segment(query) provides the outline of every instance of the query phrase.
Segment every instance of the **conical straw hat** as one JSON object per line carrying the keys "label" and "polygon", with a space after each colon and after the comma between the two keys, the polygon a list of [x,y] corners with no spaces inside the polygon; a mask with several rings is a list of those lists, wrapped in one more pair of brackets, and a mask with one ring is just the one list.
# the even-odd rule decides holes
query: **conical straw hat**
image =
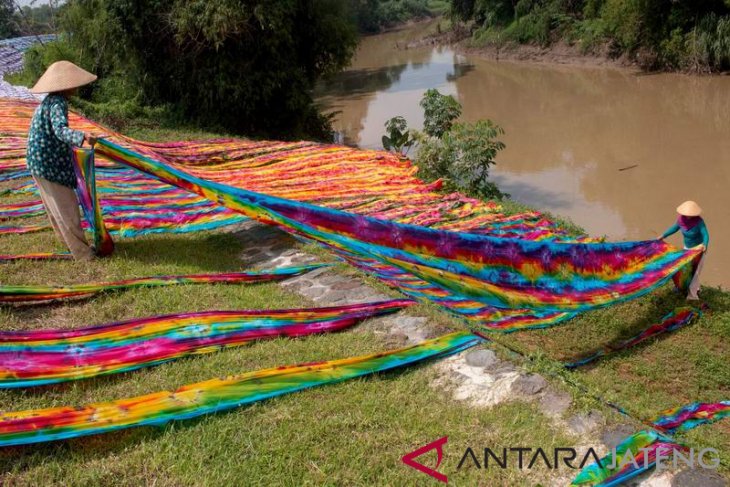
{"label": "conical straw hat", "polygon": [[97,76],[83,69],[68,61],[58,61],[49,66],[48,68],[30,91],[32,93],[43,93],[58,92],[73,89],[90,83],[96,80]]}
{"label": "conical straw hat", "polygon": [[679,215],[691,217],[694,216],[699,216],[702,211],[701,207],[694,201],[686,201],[679,206],[678,206],[676,210]]}

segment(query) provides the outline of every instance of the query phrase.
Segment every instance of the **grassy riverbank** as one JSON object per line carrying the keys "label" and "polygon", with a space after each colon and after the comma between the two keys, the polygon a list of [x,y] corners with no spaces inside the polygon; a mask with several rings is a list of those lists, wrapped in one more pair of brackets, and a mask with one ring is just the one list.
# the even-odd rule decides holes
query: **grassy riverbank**
{"label": "grassy riverbank", "polygon": [[[305,484],[402,485],[427,478],[400,463],[400,456],[442,436],[450,436],[443,467],[439,468],[459,483],[499,485],[545,485],[565,474],[540,467],[529,471],[456,469],[465,448],[526,446],[548,448],[585,444],[585,437],[570,435],[531,404],[510,401],[491,408],[473,408],[452,399],[448,392],[431,386],[436,374],[434,366],[424,366],[286,396],[224,414],[158,428],[146,428],[38,446],[0,450],[0,482],[15,485],[50,484],[178,485],[221,484],[301,485]],[[662,409],[692,402],[726,399],[730,396],[730,366],[727,361],[730,332],[730,294],[708,288],[703,291],[712,311],[684,330],[574,372],[562,371],[558,361],[630,335],[682,303],[668,287],[640,300],[585,315],[562,326],[493,337],[495,342],[527,354],[524,359],[495,344],[498,352],[541,374],[574,396],[573,412],[598,409],[609,423],[639,424],[616,414],[575,387],[564,385],[564,378],[618,404],[638,418],[645,418]],[[347,332],[298,340],[277,339],[126,374],[30,390],[0,391],[0,411],[104,401],[165,390],[205,379],[284,364],[353,356],[393,348],[393,341],[365,323]],[[19,262],[0,266],[0,282],[16,284],[62,284],[148,275],[240,270],[243,245],[234,233],[222,231],[181,235],[151,236],[119,241],[114,256],[88,264],[69,262]],[[0,308],[0,321],[5,329],[57,327],[70,328],[156,314],[213,309],[309,307],[313,303],[274,284],[235,286],[209,285],[146,289],[102,295],[87,300],[45,306]],[[698,429],[683,437],[691,447],[718,447],[726,465],[730,464],[730,425],[727,421]],[[2,237],[4,253],[47,251],[58,247],[51,232]],[[128,135],[148,139],[201,137],[209,134],[129,126]],[[419,305],[417,312],[428,314],[440,329],[461,329],[462,323],[428,305]],[[507,203],[507,211],[521,211],[519,204]]]}

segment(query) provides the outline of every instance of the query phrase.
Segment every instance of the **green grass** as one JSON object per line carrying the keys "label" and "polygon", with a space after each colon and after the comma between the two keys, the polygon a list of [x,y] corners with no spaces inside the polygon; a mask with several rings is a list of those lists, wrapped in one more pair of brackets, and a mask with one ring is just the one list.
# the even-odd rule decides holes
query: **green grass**
{"label": "green grass", "polygon": [[[532,447],[570,446],[585,442],[584,438],[569,437],[531,405],[510,402],[491,409],[474,409],[451,399],[448,393],[429,386],[437,372],[428,365],[397,373],[390,373],[290,395],[227,413],[179,423],[161,429],[145,428],[45,445],[0,450],[0,482],[15,485],[50,484],[178,485],[267,484],[372,484],[401,485],[429,479],[401,464],[400,457],[412,449],[446,435],[450,437],[442,470],[456,483],[491,485],[532,485],[549,482],[557,473],[538,469],[528,474],[513,470],[456,470],[456,464],[467,445],[475,448],[526,445]],[[727,360],[730,331],[730,295],[717,289],[702,289],[712,311],[685,329],[569,373],[558,362],[630,336],[684,302],[668,287],[641,299],[584,315],[563,325],[544,330],[494,335],[498,353],[542,374],[558,386],[567,380],[575,400],[574,410],[600,409],[611,422],[632,422],[616,415],[593,395],[616,402],[638,418],[646,418],[663,409],[697,401],[714,401],[730,397],[730,367]],[[393,342],[364,324],[347,332],[298,340],[273,340],[130,373],[49,387],[0,392],[0,410],[4,411],[104,401],[170,389],[207,378],[284,364],[347,357],[392,348]],[[306,307],[313,304],[273,283],[252,285],[191,285],[104,294],[85,300],[55,305],[0,308],[0,324],[5,329],[81,326],[164,313],[217,309]],[[184,235],[153,236],[119,241],[113,257],[88,263],[60,262],[19,262],[0,265],[0,282],[16,284],[63,284],[149,275],[240,270],[241,243],[235,236],[222,232]],[[689,446],[718,448],[726,466],[730,464],[729,420],[681,435]],[[61,250],[51,231],[1,238],[3,253]],[[461,328],[464,324],[430,304],[420,304],[409,313],[428,317],[438,333]],[[210,137],[210,133],[173,131],[144,126],[128,132],[135,137],[153,139]],[[504,203],[506,212],[524,211],[529,208],[510,201]],[[370,283],[395,296],[399,294],[366,276]],[[323,251],[307,245],[307,250],[330,260]],[[578,234],[580,229],[566,221],[560,223]],[[341,264],[337,271],[361,275]]]}
{"label": "green grass", "polygon": [[[436,371],[427,365],[401,372],[390,373],[286,396],[227,413],[174,424],[162,429],[145,428],[42,445],[0,450],[0,482],[16,485],[60,484],[69,485],[140,485],[220,485],[391,484],[411,484],[423,475],[401,464],[400,457],[415,448],[447,434],[450,438],[442,471],[463,482],[519,485],[531,478],[543,480],[555,472],[537,469],[528,478],[516,470],[456,470],[460,453],[467,447],[523,445],[547,448],[574,444],[578,439],[566,437],[531,406],[506,403],[490,410],[476,410],[451,400],[447,392],[430,387]],[[285,364],[347,357],[388,349],[388,339],[371,332],[366,324],[351,331],[297,340],[277,339],[209,355],[190,358],[136,372],[40,388],[0,391],[0,410],[7,411],[104,401],[171,389],[208,378]],[[209,309],[308,307],[304,298],[285,291],[276,284],[251,285],[191,285],[103,294],[94,298],[60,305],[1,308],[0,319],[4,329],[55,327],[68,328],[154,314]],[[238,238],[222,232],[177,236],[156,236],[120,241],[115,256],[90,263],[60,262],[11,263],[0,267],[0,281],[20,284],[56,284],[156,274],[231,270],[240,268],[236,257],[242,250]],[[2,238],[5,252],[53,247],[51,232]]]}

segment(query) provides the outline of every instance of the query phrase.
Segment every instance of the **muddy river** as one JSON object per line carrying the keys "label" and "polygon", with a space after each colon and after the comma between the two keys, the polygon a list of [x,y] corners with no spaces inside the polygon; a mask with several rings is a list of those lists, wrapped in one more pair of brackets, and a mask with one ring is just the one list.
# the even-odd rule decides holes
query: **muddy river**
{"label": "muddy river", "polygon": [[[418,26],[363,39],[351,68],[317,89],[317,98],[327,111],[340,111],[334,125],[344,142],[366,148],[380,148],[386,119],[402,114],[413,128],[422,128],[422,111],[418,104],[425,90],[433,88],[454,96],[463,104],[462,120],[492,119],[504,128],[507,148],[501,152],[490,177],[516,200],[570,219],[594,235],[605,235],[612,240],[636,240],[654,238],[674,222],[676,205],[687,199],[697,200],[703,208],[711,239],[703,280],[704,284],[730,286],[730,194],[730,76],[700,77],[670,74],[644,74],[610,68],[561,66],[490,60],[458,54],[448,47],[404,48],[407,41],[421,37],[430,25]],[[676,235],[669,241],[680,244]]]}

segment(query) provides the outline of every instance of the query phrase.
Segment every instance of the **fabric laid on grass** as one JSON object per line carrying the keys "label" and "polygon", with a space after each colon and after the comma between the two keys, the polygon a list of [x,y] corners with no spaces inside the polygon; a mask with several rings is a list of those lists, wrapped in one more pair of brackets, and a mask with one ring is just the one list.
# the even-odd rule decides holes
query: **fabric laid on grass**
{"label": "fabric laid on grass", "polygon": [[23,445],[71,438],[142,426],[161,426],[171,421],[188,419],[207,414],[223,411],[312,387],[335,383],[397,368],[410,366],[426,360],[440,358],[462,351],[479,343],[482,339],[466,332],[455,332],[405,348],[352,358],[278,367],[186,385],[174,391],[165,391],[132,398],[87,405],[0,413],[0,446]]}
{"label": "fabric laid on grass", "polygon": [[0,303],[25,303],[86,296],[102,292],[143,287],[156,287],[186,284],[207,284],[214,283],[235,284],[268,282],[281,280],[300,275],[328,265],[329,264],[309,264],[311,265],[284,267],[271,270],[183,275],[168,275],[134,278],[108,282],[77,284],[65,286],[12,286],[0,285]]}
{"label": "fabric laid on grass", "polygon": [[677,249],[661,241],[610,243],[559,243],[547,241],[529,241],[447,231],[397,223],[320,207],[261,194],[199,178],[188,173],[179,167],[156,160],[102,139],[97,145],[97,151],[114,161],[128,165],[173,185],[195,193],[254,219],[277,226],[302,238],[309,239],[334,249],[375,260],[382,264],[402,270],[436,287],[488,306],[506,310],[523,309],[551,313],[575,313],[613,304],[640,296],[663,284],[693,259],[698,251]]}
{"label": "fabric laid on grass", "polygon": [[639,344],[657,336],[680,329],[702,315],[701,310],[691,307],[682,307],[675,310],[665,316],[659,323],[651,325],[631,338],[622,341],[616,344],[608,345],[577,360],[565,364],[566,367],[571,369],[586,365],[595,361],[603,357],[620,351],[629,349]]}
{"label": "fabric laid on grass", "polygon": [[28,387],[130,371],[159,364],[191,355],[212,353],[228,347],[240,346],[255,340],[283,337],[297,337],[342,330],[366,319],[396,312],[415,303],[409,300],[391,300],[380,302],[321,308],[277,310],[209,311],[142,318],[79,329],[35,330],[15,332],[0,332],[0,388]]}
{"label": "fabric laid on grass", "polygon": [[652,419],[652,423],[661,430],[671,434],[682,431],[686,431],[701,425],[708,424],[730,416],[730,400],[714,403],[703,403],[697,402],[684,406],[663,411]]}
{"label": "fabric laid on grass", "polygon": [[[219,139],[154,143],[132,140],[70,112],[70,125],[85,131],[107,134],[112,140],[130,145],[138,152],[148,154],[157,159],[183,165],[201,177],[221,182],[239,182],[258,192],[394,221],[450,230],[475,232],[507,237],[514,236],[533,240],[573,238],[556,224],[534,211],[508,216],[500,213],[499,205],[470,198],[458,193],[444,194],[437,191],[441,182],[427,184],[415,177],[416,166],[390,153],[303,141],[289,142]],[[241,215],[136,171],[113,164],[100,156],[97,161],[97,182],[101,207],[110,232],[116,237],[128,237],[150,233],[184,232],[216,228],[241,221]],[[18,186],[10,189],[13,194],[34,194],[33,185],[25,168],[24,154],[28,127],[35,104],[16,100],[0,100],[0,148],[4,156],[0,161],[0,178],[13,177],[18,179]],[[14,203],[0,206],[0,213],[15,214]],[[32,224],[24,222],[6,230],[17,232]],[[37,214],[37,207],[27,214]]]}
{"label": "fabric laid on grass", "polygon": [[723,401],[716,403],[695,403],[664,411],[651,420],[653,426],[659,430],[642,430],[626,438],[615,448],[615,452],[610,453],[596,463],[585,467],[573,481],[571,485],[602,487],[618,486],[631,479],[654,468],[660,455],[663,459],[664,466],[671,462],[672,452],[681,452],[688,456],[687,448],[672,438],[673,434],[717,421],[730,416],[730,401]]}
{"label": "fabric laid on grass", "polygon": [[599,487],[610,487],[619,485],[655,467],[657,455],[661,455],[665,459],[671,456],[673,451],[684,451],[685,447],[675,443],[672,439],[652,430],[642,430],[628,437],[616,447],[615,454],[610,453],[604,457],[597,463],[585,467],[570,484],[573,485]]}
{"label": "fabric laid on grass", "polygon": [[37,253],[14,254],[0,254],[0,262],[8,262],[20,260],[72,260],[73,258],[72,254],[65,252],[61,253],[47,252],[35,252]]}

